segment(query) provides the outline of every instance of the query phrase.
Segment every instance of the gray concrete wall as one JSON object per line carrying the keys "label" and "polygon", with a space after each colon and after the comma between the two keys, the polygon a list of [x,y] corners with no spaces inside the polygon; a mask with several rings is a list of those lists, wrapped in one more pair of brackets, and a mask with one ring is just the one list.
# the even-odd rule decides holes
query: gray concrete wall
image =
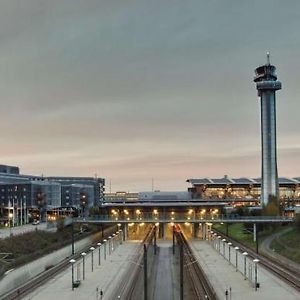
{"label": "gray concrete wall", "polygon": [[[0,282],[0,295],[1,295],[23,284],[37,275],[44,271],[48,267],[52,266],[60,262],[71,255],[71,244],[65,247],[50,254],[44,256],[32,262],[20,267],[15,269],[4,276]],[[101,238],[101,233],[97,233],[93,235],[85,238],[75,243],[75,253],[81,252],[85,248],[89,246],[92,242],[97,240]]]}

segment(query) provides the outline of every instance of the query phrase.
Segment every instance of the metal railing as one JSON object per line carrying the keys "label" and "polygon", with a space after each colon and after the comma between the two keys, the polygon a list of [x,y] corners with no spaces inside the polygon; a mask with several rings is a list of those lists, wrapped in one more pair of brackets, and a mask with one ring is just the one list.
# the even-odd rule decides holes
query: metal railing
{"label": "metal railing", "polygon": [[84,218],[73,218],[74,223],[144,223],[172,223],[170,222],[183,223],[187,222],[190,223],[204,223],[208,222],[213,223],[222,223],[220,222],[229,223],[285,223],[294,222],[294,218],[286,216],[249,216],[227,215],[219,215],[193,216],[189,216],[183,213],[182,214],[178,213],[178,214],[170,216],[155,216],[151,214],[144,214],[137,217],[135,216],[117,216],[105,215],[95,216]]}

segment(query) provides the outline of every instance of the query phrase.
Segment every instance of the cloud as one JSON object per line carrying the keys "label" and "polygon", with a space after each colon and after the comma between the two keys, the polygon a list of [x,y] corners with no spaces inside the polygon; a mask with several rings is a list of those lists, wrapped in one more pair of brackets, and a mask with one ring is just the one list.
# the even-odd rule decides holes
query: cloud
{"label": "cloud", "polygon": [[296,1],[258,1],[244,2],[233,0],[225,3],[217,1],[141,1],[133,0],[113,1],[79,0],[29,1],[5,0],[0,3],[0,135],[2,163],[18,164],[27,172],[51,174],[86,175],[95,172],[112,177],[117,186],[138,189],[148,186],[150,175],[161,179],[161,187],[176,189],[185,178],[193,176],[220,176],[227,174],[260,176],[260,126],[259,106],[253,81],[254,68],[265,61],[265,51],[271,50],[271,59],[278,67],[278,75],[283,84],[283,90],[278,93],[278,137],[280,169],[288,176],[298,171],[299,158],[296,152],[281,150],[283,146],[292,149],[298,147],[299,75],[300,62],[298,58],[300,43],[298,30],[300,23],[300,3]]}

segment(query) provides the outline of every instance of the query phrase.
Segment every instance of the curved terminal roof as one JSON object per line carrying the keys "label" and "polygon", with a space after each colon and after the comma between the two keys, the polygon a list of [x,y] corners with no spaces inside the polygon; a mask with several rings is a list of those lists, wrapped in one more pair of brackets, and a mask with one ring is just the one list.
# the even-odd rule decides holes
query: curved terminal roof
{"label": "curved terminal roof", "polygon": [[[193,185],[249,185],[253,184],[260,185],[261,183],[261,178],[248,178],[244,177],[240,178],[231,178],[225,177],[223,178],[201,178],[187,179],[187,182],[191,183]],[[283,177],[279,177],[278,179],[279,185],[289,184],[293,185],[298,184],[300,184],[300,177],[291,178]]]}

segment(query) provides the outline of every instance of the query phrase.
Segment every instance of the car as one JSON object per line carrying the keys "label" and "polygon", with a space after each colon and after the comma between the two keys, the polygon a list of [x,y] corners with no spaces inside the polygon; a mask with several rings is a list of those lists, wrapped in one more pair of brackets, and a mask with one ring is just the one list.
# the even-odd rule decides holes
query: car
{"label": "car", "polygon": [[32,225],[38,225],[40,223],[39,220],[34,220],[32,223]]}

